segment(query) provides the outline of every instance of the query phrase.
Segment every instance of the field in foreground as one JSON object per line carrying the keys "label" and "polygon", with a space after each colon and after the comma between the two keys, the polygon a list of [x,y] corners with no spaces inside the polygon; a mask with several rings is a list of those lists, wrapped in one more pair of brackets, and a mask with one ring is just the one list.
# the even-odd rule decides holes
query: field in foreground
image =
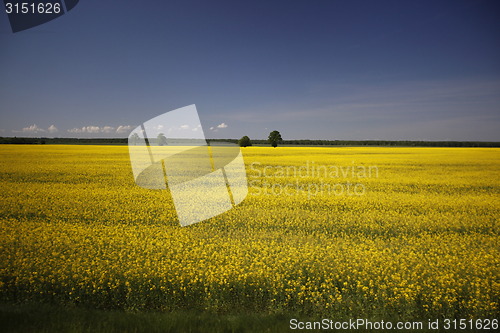
{"label": "field in foreground", "polygon": [[357,318],[416,320],[443,318],[498,318],[500,298],[500,176],[500,148],[276,148],[250,147],[243,150],[250,188],[247,198],[235,208],[209,220],[184,228],[179,227],[172,203],[166,191],[142,189],[135,185],[130,168],[127,147],[99,146],[5,146],[0,146],[0,186],[2,197],[0,213],[0,301],[5,304],[40,303],[108,310],[143,311],[192,311],[224,315],[247,313],[284,317],[297,316],[338,319]]}

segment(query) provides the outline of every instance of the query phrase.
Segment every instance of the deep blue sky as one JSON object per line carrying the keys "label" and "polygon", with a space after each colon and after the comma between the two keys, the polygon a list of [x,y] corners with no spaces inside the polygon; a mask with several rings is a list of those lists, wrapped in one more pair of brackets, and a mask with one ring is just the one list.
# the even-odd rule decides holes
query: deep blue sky
{"label": "deep blue sky", "polygon": [[151,118],[170,110],[196,103],[207,138],[265,137],[274,129],[280,130],[284,139],[348,139],[477,140],[500,141],[500,6],[498,1],[178,1],[112,1],[82,0],[72,11],[46,24],[15,34],[11,32],[6,13],[0,13],[0,136],[126,137],[132,128]]}

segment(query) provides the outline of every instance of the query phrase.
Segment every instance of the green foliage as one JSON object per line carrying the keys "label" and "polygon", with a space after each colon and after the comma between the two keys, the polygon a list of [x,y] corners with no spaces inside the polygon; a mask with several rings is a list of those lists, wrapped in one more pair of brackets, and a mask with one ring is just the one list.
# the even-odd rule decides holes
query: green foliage
{"label": "green foliage", "polygon": [[250,138],[248,136],[244,136],[238,140],[238,143],[240,147],[243,147],[252,146],[252,144]]}
{"label": "green foliage", "polygon": [[159,146],[163,146],[168,144],[167,141],[167,139],[163,133],[159,133],[157,137],[157,142]]}
{"label": "green foliage", "polygon": [[45,138],[12,137],[0,137],[0,144],[61,144],[86,145],[125,145],[129,142],[127,138]]}
{"label": "green foliage", "polygon": [[276,148],[278,144],[283,142],[283,140],[279,131],[275,130],[269,134],[268,141],[274,148]]}
{"label": "green foliage", "polygon": [[137,133],[133,133],[133,134],[130,138],[130,140],[133,145],[137,145],[137,143],[138,143],[140,139],[138,134]]}
{"label": "green foliage", "polygon": [[44,303],[30,303],[18,304],[1,302],[0,307],[0,321],[3,332],[79,332],[84,333],[109,332],[145,332],[149,333],[190,332],[286,332],[289,326],[289,320],[295,315],[269,314],[263,313],[219,314],[190,310],[170,312],[158,312],[148,311],[128,312],[120,310],[101,310],[80,306],[63,306]]}
{"label": "green foliage", "polygon": [[[310,146],[383,146],[406,147],[500,147],[500,142],[470,141],[411,141],[407,140],[401,141],[377,140],[322,140],[296,139],[294,140],[282,140],[281,144],[287,145]],[[129,139],[125,138],[38,138],[16,137],[0,137],[0,144],[44,144],[65,144],[88,145],[127,145]],[[238,143],[238,139],[207,139],[207,141],[223,142]],[[263,145],[269,143],[269,140],[252,140],[252,144]]]}

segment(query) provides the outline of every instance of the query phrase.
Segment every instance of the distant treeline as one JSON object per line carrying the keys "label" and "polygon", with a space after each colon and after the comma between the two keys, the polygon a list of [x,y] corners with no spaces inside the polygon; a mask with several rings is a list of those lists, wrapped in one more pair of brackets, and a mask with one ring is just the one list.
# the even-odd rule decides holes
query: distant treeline
{"label": "distant treeline", "polygon": [[77,144],[100,145],[123,145],[128,143],[128,139],[124,138],[42,138],[12,137],[0,137],[0,144]]}
{"label": "distant treeline", "polygon": [[[500,142],[463,141],[400,141],[378,140],[285,140],[280,145],[332,146],[390,146],[413,147],[500,147]],[[125,145],[129,142],[127,138],[38,138],[16,137],[0,137],[0,144],[77,144],[100,145]],[[207,142],[225,142],[237,144],[238,140],[234,139],[208,139]],[[268,140],[251,140],[253,145],[269,145]]]}
{"label": "distant treeline", "polygon": [[[500,142],[465,141],[401,141],[379,140],[311,140],[301,139],[299,140],[285,140],[279,145],[294,145],[317,146],[392,146],[415,147],[500,147]],[[251,140],[253,145],[269,145],[268,140]],[[237,143],[239,140],[231,139],[209,139],[206,141],[219,141]]]}
{"label": "distant treeline", "polygon": [[[394,146],[437,147],[500,147],[500,142],[463,141],[400,141],[378,140],[285,140],[284,143],[290,145],[313,145],[352,146]],[[260,143],[257,141],[261,141],[267,144],[267,140],[254,140],[251,142]]]}

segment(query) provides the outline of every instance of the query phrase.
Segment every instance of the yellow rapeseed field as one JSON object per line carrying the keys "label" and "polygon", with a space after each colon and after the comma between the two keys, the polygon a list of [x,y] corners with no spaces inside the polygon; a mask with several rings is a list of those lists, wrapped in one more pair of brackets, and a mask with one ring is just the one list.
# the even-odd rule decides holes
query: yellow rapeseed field
{"label": "yellow rapeseed field", "polygon": [[249,184],[249,194],[242,203],[226,213],[187,227],[180,227],[168,191],[142,189],[134,183],[126,146],[2,145],[0,149],[0,300],[7,302],[48,302],[62,304],[80,304],[103,309],[162,310],[193,309],[218,313],[249,312],[385,317],[397,314],[416,318],[433,317],[498,317],[500,304],[500,148],[359,148],[249,147],[243,149]]}

